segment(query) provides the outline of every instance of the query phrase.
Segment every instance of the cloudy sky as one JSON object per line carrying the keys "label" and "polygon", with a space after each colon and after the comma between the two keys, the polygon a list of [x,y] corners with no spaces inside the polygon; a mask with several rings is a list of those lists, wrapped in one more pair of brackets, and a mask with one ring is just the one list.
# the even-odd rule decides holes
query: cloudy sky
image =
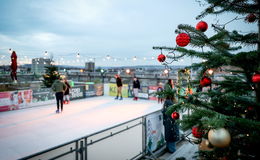
{"label": "cloudy sky", "polygon": [[[176,35],[174,31],[179,24],[189,24],[195,26],[198,21],[194,18],[205,8],[194,0],[92,0],[10,0],[0,0],[0,63],[4,64],[9,62],[9,56],[8,49],[11,48],[17,52],[20,61],[24,63],[28,62],[29,58],[37,58],[52,55],[56,61],[64,64],[75,65],[84,65],[85,61],[95,60],[98,66],[136,65],[141,65],[159,64],[152,56],[156,58],[160,51],[156,51],[151,48],[154,46],[167,46],[171,47],[175,46],[175,39]],[[233,29],[244,31],[256,30],[256,24],[249,25],[241,21],[236,21],[226,27]],[[225,23],[235,17],[231,14],[217,16],[210,16],[203,19],[210,25],[218,19],[220,23]],[[174,63],[178,65],[187,65],[196,60],[187,58],[182,61]],[[209,29],[206,34],[212,34],[212,29]],[[44,51],[48,51],[48,55],[44,55]],[[111,57],[109,60],[105,57],[108,55]],[[76,57],[78,52],[81,57]],[[135,55],[137,60],[133,61]]]}

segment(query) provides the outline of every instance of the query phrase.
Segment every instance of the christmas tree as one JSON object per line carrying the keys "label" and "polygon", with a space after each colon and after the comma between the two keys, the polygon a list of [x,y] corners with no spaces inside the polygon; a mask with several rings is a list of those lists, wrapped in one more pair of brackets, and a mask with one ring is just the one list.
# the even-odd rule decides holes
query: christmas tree
{"label": "christmas tree", "polygon": [[[230,12],[237,14],[237,17],[222,25],[217,24],[213,24],[208,28],[208,24],[201,20],[197,25],[187,25],[181,24],[176,31],[178,35],[176,39],[177,47],[173,48],[165,47],[154,47],[154,49],[161,49],[172,50],[166,58],[176,60],[185,56],[196,57],[203,59],[202,63],[195,63],[183,71],[196,70],[199,72],[197,80],[189,80],[188,90],[192,87],[198,87],[197,92],[189,92],[185,95],[178,94],[178,102],[169,108],[167,113],[172,115],[172,112],[189,110],[189,115],[184,116],[180,122],[183,129],[192,129],[194,140],[201,146],[196,158],[213,160],[226,159],[260,159],[258,149],[260,142],[260,73],[260,57],[259,0],[205,0],[206,9],[195,18],[202,20],[205,16],[214,15]],[[234,21],[240,21],[243,23],[253,23],[258,26],[258,32],[242,33],[236,30],[232,31],[227,30],[226,26]],[[207,36],[206,32],[207,28],[215,31],[213,36]],[[214,76],[214,72],[222,73],[221,78],[217,79]],[[243,49],[247,46],[253,46],[253,50]],[[184,47],[189,44],[194,49],[188,49]],[[168,65],[166,62],[162,64]]]}
{"label": "christmas tree", "polygon": [[43,79],[43,84],[47,87],[51,87],[55,80],[57,80],[60,76],[58,72],[57,73],[58,68],[55,66],[51,65],[52,66],[45,66],[46,70],[44,76],[43,74],[44,81]]}

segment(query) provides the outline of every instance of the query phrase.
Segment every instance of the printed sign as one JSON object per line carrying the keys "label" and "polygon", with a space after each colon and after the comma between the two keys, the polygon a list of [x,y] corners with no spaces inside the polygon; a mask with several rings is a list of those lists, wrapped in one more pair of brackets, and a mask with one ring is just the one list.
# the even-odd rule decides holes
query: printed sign
{"label": "printed sign", "polygon": [[96,97],[97,96],[102,96],[104,93],[104,88],[103,84],[95,84]]}
{"label": "printed sign", "polygon": [[147,152],[153,152],[155,151],[164,145],[164,131],[163,124],[162,113],[160,112],[156,112],[156,113],[149,115],[146,118],[146,134],[147,132],[146,138],[146,142]]}
{"label": "printed sign", "polygon": [[73,99],[77,99],[85,97],[84,96],[84,87],[86,86],[73,86],[75,87],[71,88],[70,93],[70,98]]}
{"label": "printed sign", "polygon": [[[148,91],[148,87],[146,86],[141,86],[138,93],[138,98],[148,99],[149,97]],[[129,86],[128,95],[130,97],[134,97],[133,89],[132,86]]]}
{"label": "printed sign", "polygon": [[[109,96],[116,96],[117,94],[117,88],[116,84],[114,84],[110,83],[109,86]],[[122,96],[126,98],[128,97],[128,85],[127,84],[123,84],[122,91]]]}
{"label": "printed sign", "polygon": [[20,91],[14,91],[4,92],[0,92],[0,111],[5,111],[14,110],[16,109],[28,107],[29,105],[32,101],[32,90],[24,90]]}
{"label": "printed sign", "polygon": [[33,103],[40,102],[44,102],[55,99],[55,93],[49,88],[41,88],[33,90]]}
{"label": "printed sign", "polygon": [[96,94],[94,83],[92,83],[86,82],[85,87],[85,97],[89,97],[97,95]]}

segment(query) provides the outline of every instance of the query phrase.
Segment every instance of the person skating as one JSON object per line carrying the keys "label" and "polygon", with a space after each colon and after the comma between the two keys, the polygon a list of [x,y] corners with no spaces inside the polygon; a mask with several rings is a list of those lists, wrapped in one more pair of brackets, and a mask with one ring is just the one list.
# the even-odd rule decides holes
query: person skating
{"label": "person skating", "polygon": [[69,104],[70,102],[69,92],[71,87],[68,82],[66,78],[64,81],[64,82],[67,87],[64,93],[64,99],[63,103],[65,104]]}
{"label": "person skating", "polygon": [[119,97],[119,101],[120,100],[124,99],[122,97],[122,86],[123,86],[121,77],[117,74],[116,76],[115,74],[117,89],[117,95],[115,99],[118,99]]}
{"label": "person skating", "polygon": [[59,107],[60,105],[61,109],[61,113],[63,110],[63,98],[64,92],[65,92],[67,87],[63,81],[62,83],[62,78],[57,78],[59,79],[55,80],[51,87],[54,92],[55,92],[55,95],[57,103],[57,108],[56,113],[59,113],[60,112]]}
{"label": "person skating", "polygon": [[140,83],[138,79],[136,78],[138,77],[134,77],[133,83],[133,87],[134,99],[132,100],[138,100],[138,92],[140,88]]}

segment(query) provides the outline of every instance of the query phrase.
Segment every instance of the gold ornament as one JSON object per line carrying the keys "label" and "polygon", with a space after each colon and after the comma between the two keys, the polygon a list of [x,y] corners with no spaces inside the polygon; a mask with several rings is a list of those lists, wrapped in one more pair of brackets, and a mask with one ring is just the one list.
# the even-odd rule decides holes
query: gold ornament
{"label": "gold ornament", "polygon": [[202,141],[199,145],[199,150],[204,151],[211,151],[214,149],[210,147],[209,146],[209,141],[206,139],[202,139]]}
{"label": "gold ornament", "polygon": [[231,142],[231,138],[230,134],[227,129],[222,128],[218,128],[220,129],[211,129],[208,134],[208,139],[209,141],[213,146],[221,148],[229,146],[230,142]]}

